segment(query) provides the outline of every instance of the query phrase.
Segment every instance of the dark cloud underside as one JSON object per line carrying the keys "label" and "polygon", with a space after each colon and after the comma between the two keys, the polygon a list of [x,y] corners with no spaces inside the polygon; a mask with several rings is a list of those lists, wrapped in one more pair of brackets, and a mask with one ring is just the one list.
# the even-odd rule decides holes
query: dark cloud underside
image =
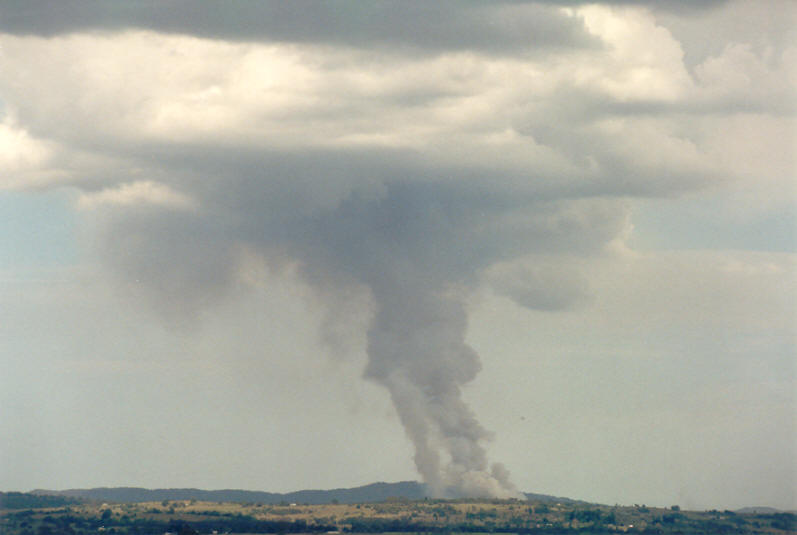
{"label": "dark cloud underside", "polygon": [[433,51],[474,49],[491,52],[514,51],[532,48],[597,46],[597,42],[588,35],[577,21],[564,16],[551,6],[515,3],[501,5],[491,2],[416,1],[386,2],[318,1],[314,0],[250,2],[196,2],[185,0],[166,1],[110,2],[83,0],[60,3],[34,0],[5,2],[0,9],[0,31],[16,34],[31,34],[49,36],[77,31],[142,29],[230,40],[279,41],[356,46],[370,46]]}

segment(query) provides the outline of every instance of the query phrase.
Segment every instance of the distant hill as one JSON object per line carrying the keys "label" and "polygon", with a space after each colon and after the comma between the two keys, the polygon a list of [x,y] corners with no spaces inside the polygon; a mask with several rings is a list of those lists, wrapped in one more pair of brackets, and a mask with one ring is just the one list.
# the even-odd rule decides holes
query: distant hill
{"label": "distant hill", "polygon": [[307,503],[316,504],[331,503],[334,499],[341,503],[360,503],[385,501],[389,498],[403,498],[411,500],[420,500],[427,496],[425,485],[414,481],[393,483],[385,483],[381,482],[359,487],[347,489],[321,490],[304,490],[283,495],[282,500],[294,503]]}
{"label": "distant hill", "polygon": [[752,507],[746,507],[739,509],[735,511],[736,513],[749,514],[771,514],[780,512],[780,510],[772,507],[760,506],[754,506]]}
{"label": "distant hill", "polygon": [[277,493],[229,489],[223,490],[179,489],[151,489],[128,487],[73,489],[58,491],[38,489],[32,492],[37,495],[61,496],[108,502],[141,502],[171,500],[189,500],[193,499],[202,501],[276,504],[281,502],[314,504],[343,503],[361,503],[385,501],[390,498],[401,498],[413,500],[423,499],[426,495],[425,486],[417,482],[377,483],[354,488],[325,490],[304,490],[287,493]]}
{"label": "distant hill", "polygon": [[79,503],[80,499],[62,495],[50,495],[16,492],[0,492],[0,509],[25,509],[38,508],[59,507]]}
{"label": "distant hill", "polygon": [[574,504],[586,504],[590,503],[580,500],[576,500],[569,498],[563,497],[559,497],[548,495],[532,493],[523,493],[528,500],[538,502],[551,503]]}
{"label": "distant hill", "polygon": [[[37,489],[32,494],[44,496],[57,496],[103,502],[142,502],[172,500],[196,500],[201,501],[276,504],[283,502],[308,504],[355,503],[381,502],[391,498],[414,500],[424,499],[427,495],[425,485],[414,481],[392,483],[381,482],[353,488],[343,488],[327,490],[304,490],[287,493],[277,493],[229,489],[225,490],[205,490],[189,488],[175,489],[150,489],[131,487],[72,489],[60,491]],[[528,499],[536,501],[554,503],[584,503],[572,499],[532,493],[525,493]]]}

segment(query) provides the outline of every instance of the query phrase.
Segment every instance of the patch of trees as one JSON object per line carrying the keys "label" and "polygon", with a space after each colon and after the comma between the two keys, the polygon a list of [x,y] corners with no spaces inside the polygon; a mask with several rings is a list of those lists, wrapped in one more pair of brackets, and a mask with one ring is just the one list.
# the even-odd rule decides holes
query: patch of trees
{"label": "patch of trees", "polygon": [[575,510],[570,512],[569,516],[571,521],[575,520],[582,523],[587,523],[598,524],[605,519],[600,510],[585,509],[583,510]]}
{"label": "patch of trees", "polygon": [[194,521],[184,524],[201,533],[223,532],[240,533],[323,533],[338,529],[333,525],[311,524],[304,520],[282,521],[260,520],[247,515],[242,515],[237,517],[220,520],[208,520]]}
{"label": "patch of trees", "polygon": [[80,503],[77,499],[64,496],[52,495],[42,495],[29,493],[15,492],[0,492],[0,508],[5,509],[23,509],[60,507]]}
{"label": "patch of trees", "polygon": [[770,520],[770,526],[775,529],[790,531],[797,531],[797,516],[793,513],[777,513],[769,515],[759,515],[764,518]]}
{"label": "patch of trees", "polygon": [[49,515],[36,520],[31,519],[32,514],[16,514],[7,516],[4,527],[0,527],[0,532],[9,534],[16,533],[27,535],[78,535],[103,533],[107,535],[122,534],[148,534],[169,532],[180,535],[193,535],[199,533],[277,533],[282,534],[305,533],[323,533],[338,529],[335,525],[309,523],[304,520],[288,521],[279,521],[261,520],[247,515],[201,520],[136,518],[107,516],[87,517],[79,517],[68,515],[53,517]]}
{"label": "patch of trees", "polygon": [[522,527],[492,523],[450,522],[439,524],[431,524],[413,521],[410,517],[397,519],[383,518],[350,517],[341,521],[347,525],[343,531],[350,533],[394,533],[398,532],[409,533],[510,533],[518,534],[533,533],[563,533],[569,530],[560,524],[554,524],[544,527]]}

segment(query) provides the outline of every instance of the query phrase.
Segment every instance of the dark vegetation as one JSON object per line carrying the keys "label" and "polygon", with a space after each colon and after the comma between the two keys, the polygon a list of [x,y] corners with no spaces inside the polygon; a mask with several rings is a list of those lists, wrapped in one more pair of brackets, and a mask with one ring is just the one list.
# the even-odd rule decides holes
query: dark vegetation
{"label": "dark vegetation", "polygon": [[[328,490],[305,490],[287,493],[275,493],[259,491],[235,490],[205,490],[189,488],[167,489],[149,489],[134,487],[97,488],[87,489],[73,489],[60,491],[44,490],[33,491],[34,494],[64,496],[81,499],[108,502],[147,502],[167,500],[190,500],[223,502],[279,504],[284,502],[291,503],[321,504],[344,503],[362,503],[381,502],[394,497],[398,497],[411,500],[422,500],[428,495],[424,484],[412,481],[393,483],[381,482],[353,488],[344,488]],[[525,493],[527,499],[537,502],[564,503],[585,503],[566,498],[541,494]]]}
{"label": "dark vegetation", "polygon": [[133,487],[100,488],[84,489],[73,489],[61,491],[35,490],[34,494],[45,494],[108,502],[147,502],[167,500],[196,500],[200,501],[278,504],[282,502],[293,503],[323,504],[332,503],[358,503],[379,502],[395,496],[418,500],[423,499],[426,495],[426,490],[423,484],[413,481],[386,483],[381,482],[353,488],[345,488],[329,490],[305,490],[288,493],[277,493],[241,490],[203,490],[190,488],[174,489],[149,489]]}
{"label": "dark vegetation", "polygon": [[0,492],[0,509],[18,509],[39,508],[58,507],[80,503],[84,500],[74,497],[55,495],[48,495],[17,492]]}
{"label": "dark vegetation", "polygon": [[[4,507],[0,512],[0,531],[1,535],[171,534],[254,533],[469,533],[555,533],[702,534],[737,534],[750,533],[774,535],[797,532],[797,516],[785,512],[682,511],[679,507],[663,508],[640,506],[609,506],[579,502],[562,503],[533,500],[445,500],[394,498],[383,501],[357,504],[249,503],[211,502],[190,499],[132,503],[72,503],[68,505],[35,501],[43,497],[32,494],[4,493]],[[45,503],[23,509],[8,507],[8,503]]]}

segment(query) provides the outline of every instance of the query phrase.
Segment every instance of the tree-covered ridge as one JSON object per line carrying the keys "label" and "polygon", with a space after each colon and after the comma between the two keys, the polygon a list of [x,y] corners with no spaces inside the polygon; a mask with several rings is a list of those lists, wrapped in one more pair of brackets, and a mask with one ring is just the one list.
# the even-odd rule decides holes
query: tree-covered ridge
{"label": "tree-covered ridge", "polygon": [[416,500],[425,498],[427,491],[424,485],[415,481],[405,481],[393,483],[380,482],[352,488],[344,488],[325,490],[304,490],[286,493],[280,493],[234,489],[206,490],[191,488],[150,489],[135,487],[114,487],[108,488],[72,489],[59,491],[47,490],[35,490],[34,494],[44,494],[66,496],[95,501],[112,502],[159,502],[163,500],[191,500],[221,502],[252,503],[264,503],[277,504],[281,502],[297,503],[325,504],[334,502],[343,503],[362,503],[383,501],[391,497],[399,497]]}
{"label": "tree-covered ridge", "polygon": [[0,509],[18,509],[37,508],[58,507],[75,504],[84,501],[75,497],[56,495],[46,495],[30,493],[16,492],[0,492]]}
{"label": "tree-covered ridge", "polygon": [[[207,490],[192,488],[151,489],[136,487],[105,487],[84,489],[52,490],[34,490],[33,494],[44,494],[66,496],[95,501],[124,503],[129,502],[146,502],[168,500],[191,500],[221,502],[281,504],[281,502],[315,504],[380,502],[392,498],[400,498],[412,500],[421,500],[428,497],[428,490],[425,485],[416,481],[404,481],[392,483],[379,482],[357,487],[320,490],[303,490],[285,493],[280,493],[235,489]],[[532,493],[525,493],[527,500],[554,503],[586,503],[563,497]]]}

